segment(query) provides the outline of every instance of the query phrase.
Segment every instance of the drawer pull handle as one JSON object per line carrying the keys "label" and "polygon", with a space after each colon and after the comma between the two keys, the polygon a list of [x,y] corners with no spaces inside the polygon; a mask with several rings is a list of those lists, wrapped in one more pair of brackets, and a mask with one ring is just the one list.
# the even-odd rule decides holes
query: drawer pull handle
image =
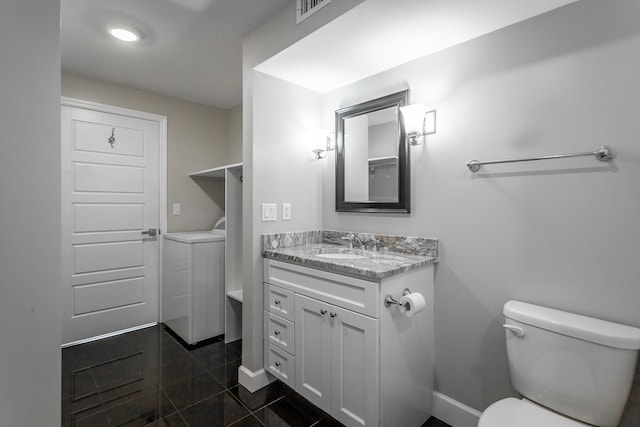
{"label": "drawer pull handle", "polygon": [[280,361],[276,361],[275,364],[276,367],[280,367],[281,366],[281,362]]}
{"label": "drawer pull handle", "polygon": [[327,313],[327,310],[325,309],[321,309],[320,311],[321,315],[323,315]]}
{"label": "drawer pull handle", "polygon": [[281,301],[277,299],[275,301],[274,299],[274,304],[276,305],[280,305]]}
{"label": "drawer pull handle", "polygon": [[333,312],[331,312],[330,315],[331,318],[333,318],[337,317],[337,313]]}
{"label": "drawer pull handle", "polygon": [[274,333],[274,335],[278,336],[281,332],[279,330],[275,330]]}

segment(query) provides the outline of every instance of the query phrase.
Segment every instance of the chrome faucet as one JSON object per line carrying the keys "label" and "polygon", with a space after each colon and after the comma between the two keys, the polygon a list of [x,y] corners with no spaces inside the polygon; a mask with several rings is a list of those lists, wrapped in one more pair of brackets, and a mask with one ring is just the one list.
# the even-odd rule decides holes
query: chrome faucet
{"label": "chrome faucet", "polygon": [[349,243],[349,248],[352,249],[353,249],[353,243],[355,238],[355,234],[353,233],[352,233],[348,236],[342,236],[341,239],[343,240],[347,240]]}

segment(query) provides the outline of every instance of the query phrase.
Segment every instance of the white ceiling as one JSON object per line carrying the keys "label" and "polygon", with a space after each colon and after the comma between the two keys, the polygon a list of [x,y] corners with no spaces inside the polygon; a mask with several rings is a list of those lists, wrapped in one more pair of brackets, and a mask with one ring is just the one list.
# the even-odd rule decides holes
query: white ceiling
{"label": "white ceiling", "polygon": [[[291,4],[289,0],[61,0],[61,18],[62,70],[224,109],[235,107],[241,103],[242,71],[242,38],[260,25],[286,4]],[[107,27],[118,24],[128,26],[142,32],[143,41],[136,45],[127,44],[111,38],[107,33]]]}
{"label": "white ceiling", "polygon": [[[109,81],[132,87],[225,109],[233,108],[242,102],[242,38],[267,20],[284,6],[295,6],[290,0],[61,0],[61,17],[62,67],[64,71]],[[471,39],[577,0],[366,0],[342,16],[259,66],[261,71],[321,92],[329,91],[409,61]],[[142,42],[134,45],[116,41],[107,34],[107,27],[116,24],[132,27],[142,33]]]}
{"label": "white ceiling", "polygon": [[256,67],[260,71],[320,92],[327,92],[432,53],[436,52],[578,0],[367,0],[314,33]]}

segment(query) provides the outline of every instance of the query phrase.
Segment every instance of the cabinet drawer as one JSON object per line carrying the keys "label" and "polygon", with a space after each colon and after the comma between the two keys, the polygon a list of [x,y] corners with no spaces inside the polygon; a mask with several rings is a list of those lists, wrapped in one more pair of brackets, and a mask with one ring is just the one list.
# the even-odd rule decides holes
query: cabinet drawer
{"label": "cabinet drawer", "polygon": [[321,300],[325,302],[375,318],[379,318],[379,305],[378,298],[380,283],[347,276],[321,270],[273,260],[265,260],[264,267],[264,281],[272,285],[276,285],[280,288]]}
{"label": "cabinet drawer", "polygon": [[267,311],[264,311],[264,339],[286,351],[292,354],[295,354],[294,336],[294,323]]}
{"label": "cabinet drawer", "polygon": [[293,389],[295,386],[294,370],[295,368],[295,357],[283,350],[265,341],[264,344],[264,368]]}
{"label": "cabinet drawer", "polygon": [[280,316],[285,319],[292,321],[294,320],[294,294],[293,292],[273,285],[265,284],[264,289],[265,294],[264,297],[265,310],[269,311]]}

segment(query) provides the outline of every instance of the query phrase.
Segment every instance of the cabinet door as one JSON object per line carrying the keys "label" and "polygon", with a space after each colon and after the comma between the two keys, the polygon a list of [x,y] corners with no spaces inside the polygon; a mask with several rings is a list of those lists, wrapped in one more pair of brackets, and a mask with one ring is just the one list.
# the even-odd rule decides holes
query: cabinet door
{"label": "cabinet door", "polygon": [[330,309],[331,338],[331,414],[338,420],[347,426],[378,426],[379,410],[379,374],[380,370],[379,361],[379,320],[333,306]]}
{"label": "cabinet door", "polygon": [[331,331],[328,312],[331,305],[297,294],[295,294],[295,350],[296,356],[295,363],[296,367],[295,374],[295,390],[310,401],[328,413],[331,405],[330,395],[331,365],[330,353],[331,349]]}

